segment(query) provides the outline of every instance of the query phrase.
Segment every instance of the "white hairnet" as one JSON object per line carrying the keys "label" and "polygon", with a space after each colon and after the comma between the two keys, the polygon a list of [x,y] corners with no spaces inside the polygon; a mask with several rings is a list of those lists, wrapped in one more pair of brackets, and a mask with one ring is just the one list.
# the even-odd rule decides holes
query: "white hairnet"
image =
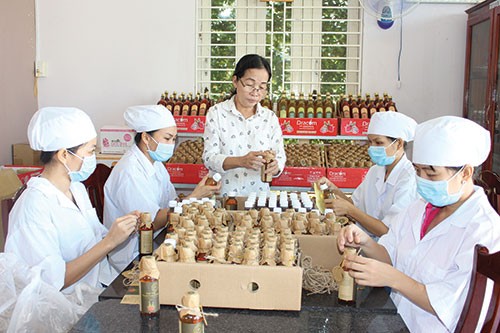
{"label": "white hairnet", "polygon": [[143,105],[141,106],[134,106],[128,107],[124,114],[124,118],[127,125],[139,133],[152,131],[164,128],[176,126],[175,121],[170,111],[162,105]]}
{"label": "white hairnet", "polygon": [[97,136],[94,126],[89,116],[83,111],[79,109],[71,107],[46,107],[37,111],[30,120],[27,133],[29,142],[32,149],[46,152],[55,151],[65,148],[71,148],[80,145],[89,141]]}
{"label": "white hairnet", "polygon": [[416,121],[400,112],[389,111],[387,112],[378,112],[372,115],[368,129],[366,134],[371,134],[382,135],[395,138],[400,138],[407,142],[412,141],[414,137],[415,129],[417,125]]}
{"label": "white hairnet", "polygon": [[474,122],[464,118],[452,116],[445,116],[426,121],[417,126],[414,142],[413,153],[413,163],[426,165],[456,167],[468,164],[474,166],[478,166],[484,162],[488,156],[491,147],[490,132]]}

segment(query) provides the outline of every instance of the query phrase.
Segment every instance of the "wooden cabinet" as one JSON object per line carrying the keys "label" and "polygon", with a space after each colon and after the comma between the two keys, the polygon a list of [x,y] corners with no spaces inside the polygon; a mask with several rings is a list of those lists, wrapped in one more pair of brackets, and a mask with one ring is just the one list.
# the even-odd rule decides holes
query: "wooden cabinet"
{"label": "wooden cabinet", "polygon": [[467,10],[468,17],[467,26],[466,65],[465,72],[464,105],[463,111],[464,117],[471,119],[489,130],[492,136],[492,150],[487,160],[483,165],[482,170],[492,170],[500,175],[500,118],[498,104],[500,100],[499,44],[500,36],[500,0],[487,0]]}

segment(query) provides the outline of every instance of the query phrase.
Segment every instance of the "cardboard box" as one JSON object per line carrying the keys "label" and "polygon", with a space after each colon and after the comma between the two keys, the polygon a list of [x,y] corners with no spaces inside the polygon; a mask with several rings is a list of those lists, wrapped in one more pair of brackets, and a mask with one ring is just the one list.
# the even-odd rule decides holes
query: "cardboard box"
{"label": "cardboard box", "polygon": [[7,234],[8,228],[8,216],[9,210],[12,206],[12,200],[11,200],[22,186],[22,184],[19,178],[13,169],[6,168],[4,169],[0,169],[0,198],[1,202],[0,207],[0,223],[2,227],[0,229],[0,252],[4,251],[4,244],[5,238]]}
{"label": "cardboard box", "polygon": [[166,163],[165,165],[170,176],[171,183],[194,184],[198,184],[204,176],[208,174],[208,169],[202,164],[190,164],[170,163]]}
{"label": "cardboard box", "polygon": [[327,178],[340,188],[355,188],[359,186],[359,185],[364,179],[369,169],[370,168],[327,168],[326,174]]}
{"label": "cardboard box", "polygon": [[322,177],[326,175],[326,168],[320,167],[285,167],[285,168],[281,175],[277,178],[273,178],[272,182],[272,186],[286,186],[309,187],[313,183]]}
{"label": "cardboard box", "polygon": [[39,166],[33,166],[11,165],[2,165],[0,169],[5,170],[12,170],[16,175],[23,185],[27,183],[31,177],[33,177],[37,176],[41,174],[43,170],[43,167]]}
{"label": "cardboard box", "polygon": [[124,154],[128,149],[128,148],[134,144],[134,138],[136,133],[134,130],[124,126],[105,126],[100,129],[100,141],[101,153],[106,154]]}
{"label": "cardboard box", "polygon": [[340,118],[340,134],[347,136],[366,136],[369,124],[371,119],[364,119],[344,118]]}
{"label": "cardboard box", "polygon": [[120,154],[103,154],[99,152],[100,153],[96,153],[96,159],[98,164],[103,164],[111,168],[115,166],[121,158],[124,155]]}
{"label": "cardboard box", "polygon": [[198,290],[203,307],[239,308],[262,310],[290,310],[297,311],[301,310],[302,278],[303,271],[301,267],[228,265],[222,264],[176,263],[157,262],[160,273],[159,283],[161,304],[174,305],[179,304],[182,297],[186,292],[193,289],[191,285],[199,285]]}
{"label": "cardboard box", "polygon": [[338,118],[279,118],[279,122],[282,130],[283,135],[288,136],[334,136],[338,135]]}
{"label": "cardboard box", "polygon": [[32,150],[28,143],[20,143],[12,145],[12,164],[16,165],[27,166],[33,166],[42,165],[40,160],[40,156],[41,152],[39,151]]}
{"label": "cardboard box", "polygon": [[174,116],[176,123],[177,129],[179,133],[204,133],[205,123],[205,116]]}
{"label": "cardboard box", "polygon": [[342,260],[342,255],[339,251],[337,245],[337,237],[332,235],[317,236],[315,235],[294,235],[297,237],[302,256],[310,256],[312,259],[312,266],[320,266],[329,270],[338,265],[339,265]]}

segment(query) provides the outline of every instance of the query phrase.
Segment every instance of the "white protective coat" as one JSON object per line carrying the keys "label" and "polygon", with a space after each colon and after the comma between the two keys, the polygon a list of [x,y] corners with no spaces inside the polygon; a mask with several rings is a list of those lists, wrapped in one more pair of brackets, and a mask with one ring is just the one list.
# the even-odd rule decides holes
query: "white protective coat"
{"label": "white protective coat", "polygon": [[400,314],[411,332],[453,332],[460,316],[468,291],[474,255],[474,248],[476,244],[481,244],[487,247],[491,253],[500,251],[500,217],[490,205],[482,188],[476,186],[474,194],[451,215],[432,229],[420,241],[420,231],[424,215],[426,203],[423,199],[417,201],[395,219],[388,233],[380,238],[379,243],[386,248],[392,261],[394,267],[419,282],[425,285],[430,302],[438,317],[427,312],[414,304],[398,292],[393,291],[391,296]]}
{"label": "white protective coat", "polygon": [[[116,219],[135,210],[142,212],[150,212],[153,221],[159,209],[168,208],[168,202],[177,197],[175,189],[171,182],[170,177],[164,165],[160,162],[151,163],[135,144],[133,145],[120,160],[113,169],[104,187],[104,224],[108,229]],[[138,236],[134,232],[129,238],[109,254],[110,265],[114,268],[116,277],[138,254]]]}
{"label": "white protective coat", "polygon": [[[24,260],[29,266],[36,266],[46,259],[51,261],[51,270],[44,271],[42,279],[59,290],[63,287],[67,263],[83,255],[99,242],[106,235],[107,230],[100,222],[93,207],[83,184],[73,181],[70,186],[76,205],[64,194],[45,178],[37,177],[29,180],[27,187],[14,206],[9,216],[9,228],[5,248],[5,252],[13,253]],[[109,272],[108,260],[104,258],[101,263],[92,269],[76,283],[63,290],[67,294],[72,292],[77,284],[83,282],[95,287],[100,287],[99,280],[99,269],[104,274]]]}
{"label": "white protective coat", "polygon": [[382,166],[375,165],[370,168],[364,180],[353,192],[352,199],[355,206],[367,214],[384,222],[387,227],[391,228],[391,219],[410,205],[414,201],[419,198],[417,193],[415,171],[411,163],[404,154],[390,174],[386,182],[384,181],[386,168]]}

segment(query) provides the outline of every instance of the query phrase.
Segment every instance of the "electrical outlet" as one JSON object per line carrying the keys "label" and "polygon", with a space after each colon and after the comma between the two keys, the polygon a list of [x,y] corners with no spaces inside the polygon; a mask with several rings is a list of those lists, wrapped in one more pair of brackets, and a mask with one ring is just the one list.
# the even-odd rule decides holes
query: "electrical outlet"
{"label": "electrical outlet", "polygon": [[36,61],[35,64],[35,77],[46,77],[47,75],[47,63],[44,61]]}

